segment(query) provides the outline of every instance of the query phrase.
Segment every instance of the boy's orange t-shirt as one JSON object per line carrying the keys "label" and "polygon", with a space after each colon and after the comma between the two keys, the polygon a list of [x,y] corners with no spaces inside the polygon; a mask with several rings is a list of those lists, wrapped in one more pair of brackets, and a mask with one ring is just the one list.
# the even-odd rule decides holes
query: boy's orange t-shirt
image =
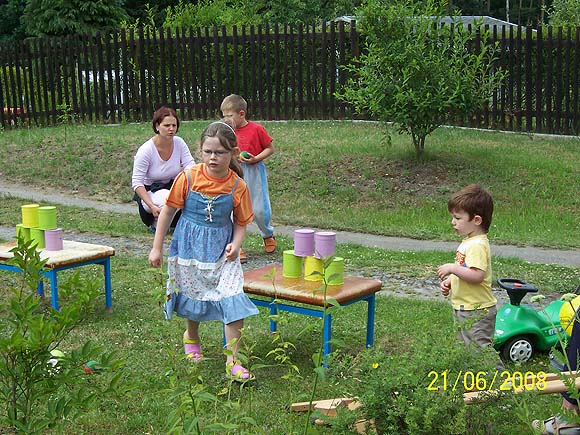
{"label": "boy's orange t-shirt", "polygon": [[166,204],[171,207],[183,209],[188,192],[188,188],[207,196],[215,196],[221,194],[229,194],[232,190],[239,177],[239,181],[233,196],[234,206],[234,222],[239,225],[248,225],[254,218],[249,191],[245,182],[233,170],[229,169],[227,175],[223,178],[217,178],[213,177],[208,174],[204,163],[199,163],[188,170],[191,172],[191,187],[187,178],[187,169],[181,172],[176,178],[167,198]]}

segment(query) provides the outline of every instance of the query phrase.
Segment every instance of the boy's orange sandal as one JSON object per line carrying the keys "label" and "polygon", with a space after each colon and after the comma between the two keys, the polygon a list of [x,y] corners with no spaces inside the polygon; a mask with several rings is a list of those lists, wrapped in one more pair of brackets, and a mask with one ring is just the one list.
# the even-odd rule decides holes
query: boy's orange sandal
{"label": "boy's orange sandal", "polygon": [[266,253],[271,253],[275,252],[277,245],[275,238],[272,236],[273,237],[264,238],[264,242],[265,250]]}
{"label": "boy's orange sandal", "polygon": [[247,256],[243,249],[240,249],[240,253],[239,255],[240,259],[240,263],[243,264],[247,263]]}

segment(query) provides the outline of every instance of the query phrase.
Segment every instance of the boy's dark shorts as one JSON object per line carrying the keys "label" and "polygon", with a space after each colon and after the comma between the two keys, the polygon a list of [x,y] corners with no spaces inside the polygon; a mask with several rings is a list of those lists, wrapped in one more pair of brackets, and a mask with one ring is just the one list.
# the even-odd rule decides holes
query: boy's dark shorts
{"label": "boy's dark shorts", "polygon": [[461,327],[456,335],[458,339],[468,345],[472,343],[482,347],[492,346],[495,329],[495,324],[497,312],[497,307],[493,306],[488,308],[472,310],[454,310],[454,318],[459,324],[468,323],[465,327]]}

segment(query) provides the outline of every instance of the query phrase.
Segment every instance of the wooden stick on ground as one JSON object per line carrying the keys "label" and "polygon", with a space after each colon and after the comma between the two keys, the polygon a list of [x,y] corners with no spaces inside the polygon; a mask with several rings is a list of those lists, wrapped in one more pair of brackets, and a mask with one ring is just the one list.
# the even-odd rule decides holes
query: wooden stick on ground
{"label": "wooden stick on ground", "polygon": [[567,378],[571,378],[575,377],[574,381],[576,388],[580,388],[580,381],[579,372],[574,371],[572,372],[562,372],[561,374],[551,373],[546,373],[546,376],[540,379],[536,376],[529,376],[524,379],[522,383],[514,388],[514,384],[505,383],[505,389],[501,390],[496,389],[487,391],[475,391],[464,393],[464,401],[468,404],[480,403],[490,398],[497,397],[503,392],[507,392],[511,391],[516,394],[533,391],[542,394],[552,394],[565,392],[568,388],[568,384],[563,381],[562,377]]}

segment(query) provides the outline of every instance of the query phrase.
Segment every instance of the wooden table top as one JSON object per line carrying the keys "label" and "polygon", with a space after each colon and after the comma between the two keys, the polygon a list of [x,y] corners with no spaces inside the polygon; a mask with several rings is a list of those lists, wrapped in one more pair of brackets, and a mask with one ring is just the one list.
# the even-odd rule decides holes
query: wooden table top
{"label": "wooden table top", "polygon": [[[48,251],[44,249],[39,250],[40,259],[47,260],[44,268],[55,268],[87,261],[114,256],[115,252],[114,248],[106,246],[92,244],[72,241],[63,240],[63,250],[55,251]],[[9,251],[16,246],[16,241],[0,244],[0,261],[4,262],[13,257],[13,253]]]}
{"label": "wooden table top", "polygon": [[[273,264],[256,269],[244,272],[244,291],[250,294],[277,298],[322,307],[324,303],[324,297],[322,289],[323,281],[308,281],[303,278],[283,278],[282,265],[278,264]],[[377,292],[381,290],[382,284],[380,280],[345,275],[343,285],[332,285],[327,287],[327,297],[333,297],[341,306],[351,301]],[[273,268],[275,272],[273,283],[271,278]]]}

